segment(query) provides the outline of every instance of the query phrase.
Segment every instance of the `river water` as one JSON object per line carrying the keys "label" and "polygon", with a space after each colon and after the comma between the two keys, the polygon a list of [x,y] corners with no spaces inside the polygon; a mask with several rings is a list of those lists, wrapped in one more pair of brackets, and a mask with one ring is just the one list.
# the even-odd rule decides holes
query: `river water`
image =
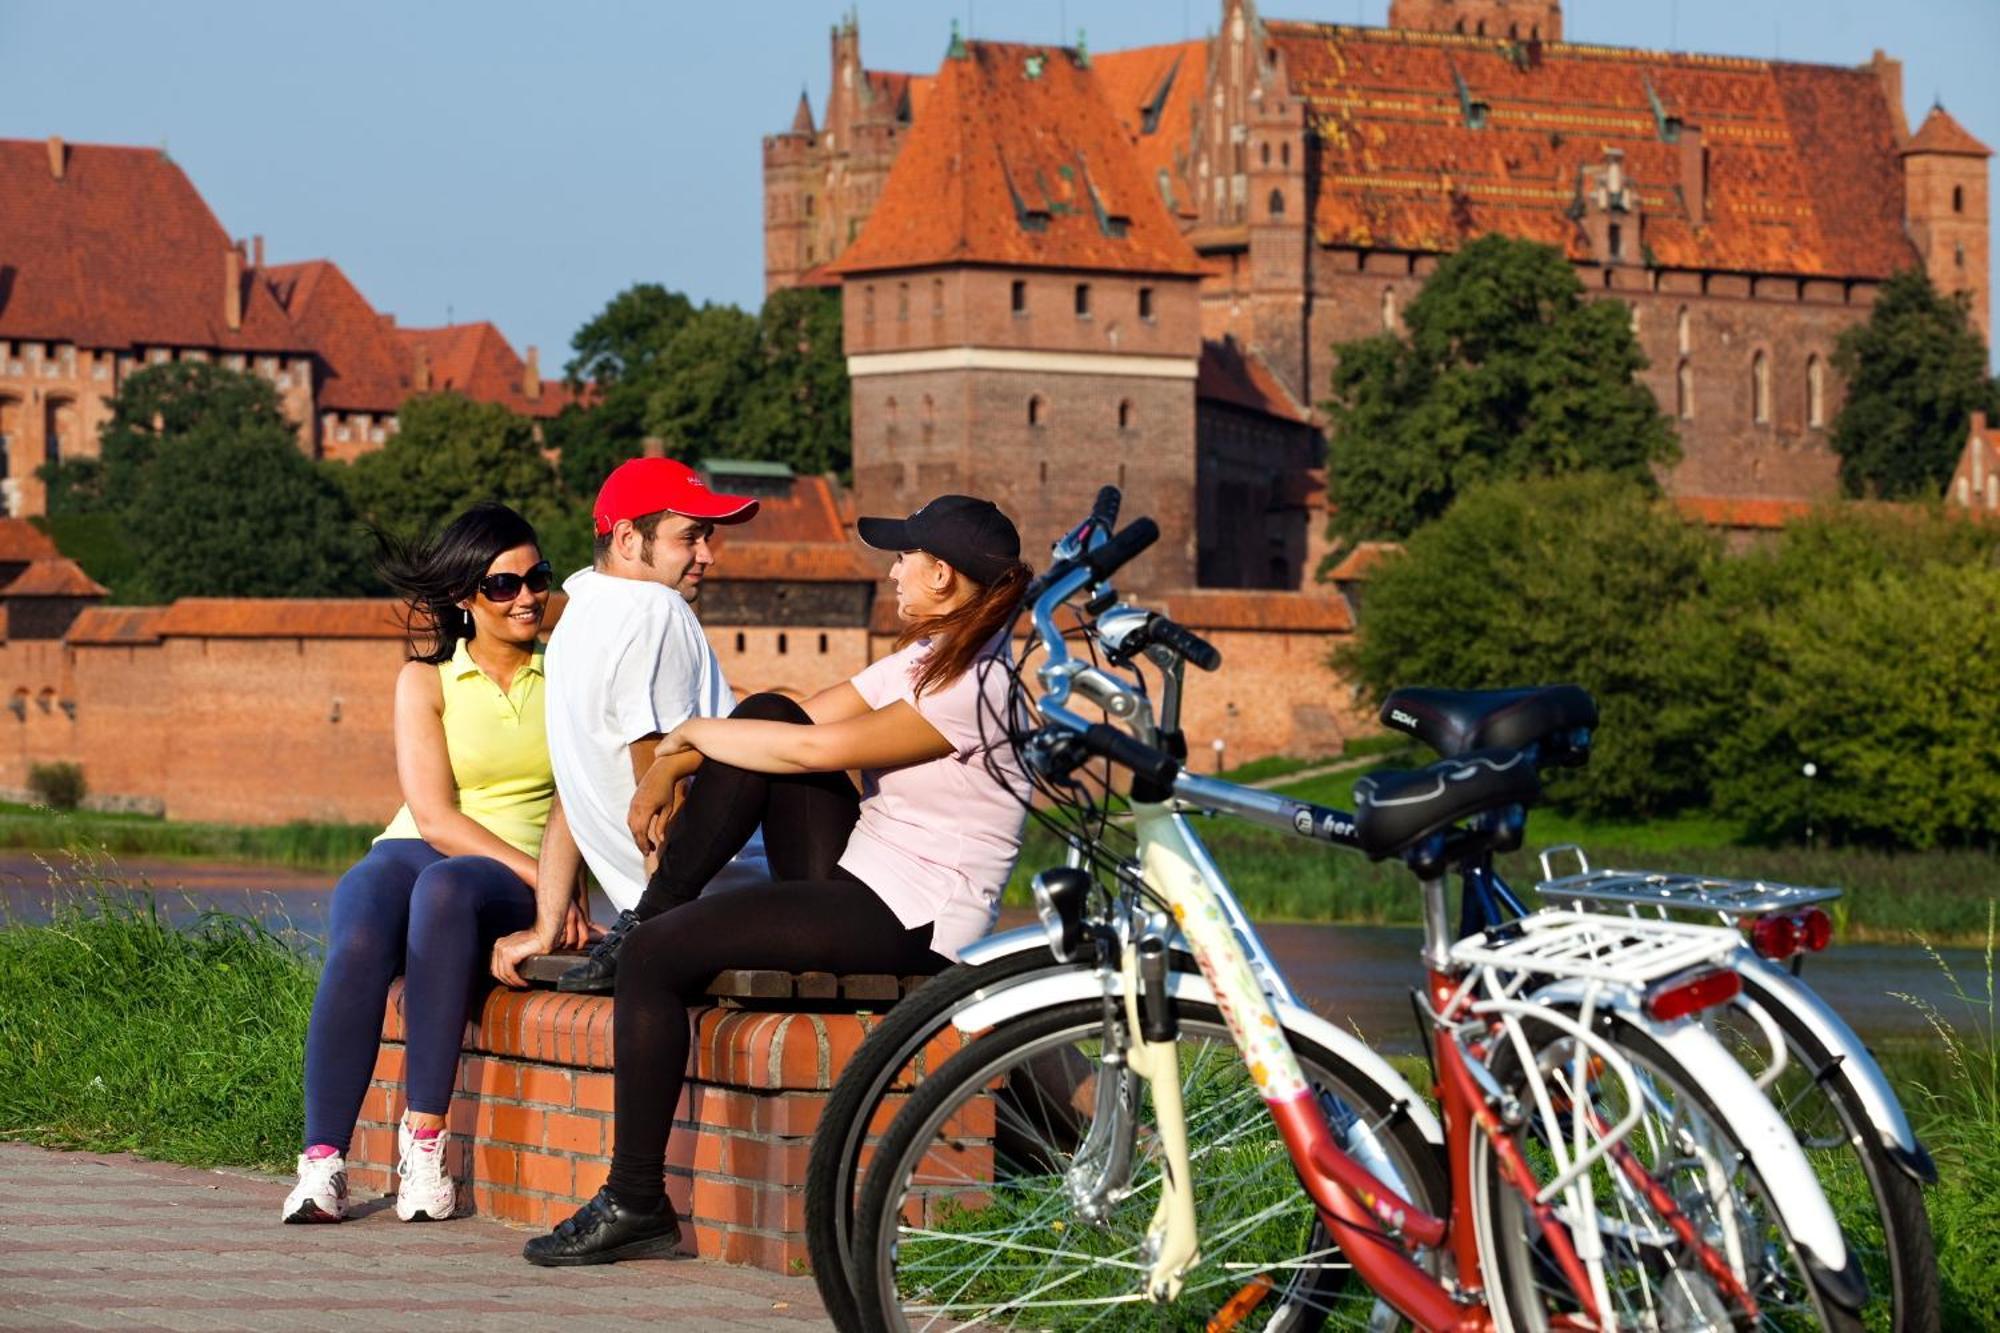
{"label": "river water", "polygon": [[[152,888],[162,912],[177,922],[193,922],[206,910],[252,917],[284,936],[315,950],[323,940],[334,876],[256,866],[195,864],[133,859],[100,870],[106,877],[95,881],[90,871],[54,854],[0,851],[0,919],[16,922],[46,921],[52,902],[88,893],[95,882],[112,892],[129,892],[131,884]],[[1295,990],[1316,1010],[1387,1050],[1414,1050],[1417,1038],[1408,992],[1416,977],[1420,935],[1416,928],[1273,923],[1259,932]],[[1930,1030],[1923,1012],[1904,995],[1927,1001],[1955,1022],[1970,1017],[1939,962],[1918,945],[1838,944],[1806,964],[1805,976],[1861,1034],[1870,1039],[1921,1037]],[[1969,992],[1983,993],[1986,984],[1983,952],[1975,949],[1944,949],[1938,954]],[[1003,913],[1002,928],[1030,920],[1032,914],[1013,910]],[[614,914],[600,897],[596,915],[605,922]]]}

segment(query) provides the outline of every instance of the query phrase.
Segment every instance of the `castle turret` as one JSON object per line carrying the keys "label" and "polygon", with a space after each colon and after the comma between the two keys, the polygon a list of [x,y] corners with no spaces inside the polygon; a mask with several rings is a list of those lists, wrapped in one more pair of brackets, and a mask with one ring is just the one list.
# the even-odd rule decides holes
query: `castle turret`
{"label": "castle turret", "polygon": [[1934,106],[1918,131],[1901,150],[1905,182],[1905,211],[1908,229],[1933,283],[1942,292],[1968,294],[1974,326],[1990,341],[1989,230],[1988,149],[1939,106]]}
{"label": "castle turret", "polygon": [[1395,28],[1457,33],[1470,36],[1526,41],[1559,41],[1563,40],[1561,6],[1554,0],[1391,0],[1388,27]]}

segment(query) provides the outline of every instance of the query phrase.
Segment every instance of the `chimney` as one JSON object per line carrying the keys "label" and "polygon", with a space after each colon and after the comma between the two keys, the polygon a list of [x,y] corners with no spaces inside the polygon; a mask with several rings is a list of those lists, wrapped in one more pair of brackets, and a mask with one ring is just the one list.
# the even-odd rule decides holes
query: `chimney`
{"label": "chimney", "polygon": [[1910,139],[1910,133],[1904,105],[1902,61],[1887,56],[1885,52],[1879,48],[1874,51],[1870,62],[1862,67],[1875,74],[1882,87],[1899,148]]}
{"label": "chimney", "polygon": [[60,181],[65,180],[67,147],[61,137],[51,135],[47,140],[47,149],[50,169],[53,179]]}
{"label": "chimney", "polygon": [[241,250],[233,245],[226,252],[225,261],[224,321],[229,331],[240,331],[242,326],[243,306],[242,274],[243,260]]}
{"label": "chimney", "polygon": [[1706,223],[1708,176],[1708,151],[1704,145],[1702,132],[1699,126],[1683,124],[1677,142],[1679,157],[1681,191],[1690,221],[1694,226],[1702,226]]}
{"label": "chimney", "polygon": [[252,237],[252,265],[254,269],[260,271],[265,268],[265,248],[263,235],[259,234]]}
{"label": "chimney", "polygon": [[428,344],[418,343],[415,349],[413,376],[413,389],[418,392],[429,392],[432,387],[432,374]]}
{"label": "chimney", "polygon": [[539,401],[542,391],[542,382],[539,370],[538,348],[532,345],[527,348],[523,372],[522,392],[531,401]]}

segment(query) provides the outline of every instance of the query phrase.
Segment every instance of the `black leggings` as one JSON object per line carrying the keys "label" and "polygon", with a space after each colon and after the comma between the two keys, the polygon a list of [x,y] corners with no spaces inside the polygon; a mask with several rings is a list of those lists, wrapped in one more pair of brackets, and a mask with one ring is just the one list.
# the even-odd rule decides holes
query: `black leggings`
{"label": "black leggings", "polygon": [[[928,975],[950,964],[930,949],[931,924],[907,929],[871,889],[835,864],[858,815],[858,799],[844,774],[772,775],[752,772],[710,760],[702,768],[674,825],[661,863],[637,909],[642,919],[619,951],[614,1014],[616,1123],[609,1186],[622,1202],[645,1210],[662,1198],[665,1151],[690,1052],[688,1003],[700,1000],[716,974],[731,968]],[[761,822],[775,882],[699,896],[701,888],[727,863]],[[811,724],[803,709],[785,696],[765,694],[744,699],[732,716]]]}

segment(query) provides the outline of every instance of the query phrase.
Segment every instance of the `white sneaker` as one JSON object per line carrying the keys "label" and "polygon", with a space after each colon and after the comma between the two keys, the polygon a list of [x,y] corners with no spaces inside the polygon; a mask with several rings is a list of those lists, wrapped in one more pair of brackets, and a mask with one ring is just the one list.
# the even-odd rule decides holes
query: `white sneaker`
{"label": "white sneaker", "polygon": [[395,1209],[398,1217],[405,1222],[420,1220],[438,1221],[452,1217],[456,1209],[456,1185],[447,1168],[446,1148],[450,1135],[442,1129],[435,1137],[419,1139],[413,1136],[406,1119],[399,1127],[399,1185]]}
{"label": "white sneaker", "polygon": [[298,1181],[283,1205],[282,1221],[286,1223],[336,1223],[343,1220],[347,1209],[348,1191],[344,1157],[338,1154],[314,1158],[301,1154],[297,1161]]}

